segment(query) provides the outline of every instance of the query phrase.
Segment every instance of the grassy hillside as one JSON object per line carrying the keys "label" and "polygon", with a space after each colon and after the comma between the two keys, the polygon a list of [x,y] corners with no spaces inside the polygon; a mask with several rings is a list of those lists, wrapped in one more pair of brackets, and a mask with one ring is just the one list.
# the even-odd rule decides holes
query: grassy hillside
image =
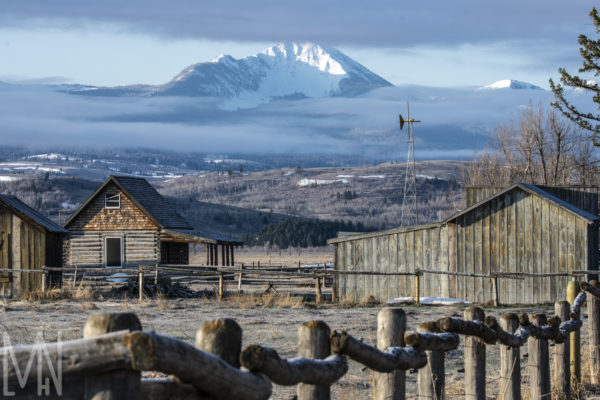
{"label": "grassy hillside", "polygon": [[[196,228],[206,233],[238,237],[259,231],[264,227],[294,218],[349,222],[376,229],[400,226],[405,170],[405,164],[388,163],[375,166],[356,167],[296,168],[287,168],[248,173],[232,172],[210,172],[200,176],[186,176],[161,182],[156,180],[151,182]],[[0,182],[0,193],[14,194],[22,200],[57,222],[60,218],[62,222],[96,190],[101,182],[72,177],[57,176],[45,174],[31,174],[12,181]],[[462,207],[462,189],[456,181],[461,165],[457,162],[431,161],[417,163],[420,223],[425,223],[443,219]]]}
{"label": "grassy hillside", "polygon": [[[405,170],[405,164],[388,163],[375,166],[357,167],[336,167],[305,169],[287,168],[247,174],[235,173],[208,173],[202,176],[184,177],[155,184],[161,193],[180,199],[187,199],[190,204],[197,202],[209,202],[266,212],[316,219],[350,221],[379,229],[399,226],[401,218]],[[460,162],[430,161],[417,163],[418,184],[417,188],[420,219],[421,223],[437,221],[446,217],[463,207],[463,192],[455,177],[460,175]]]}

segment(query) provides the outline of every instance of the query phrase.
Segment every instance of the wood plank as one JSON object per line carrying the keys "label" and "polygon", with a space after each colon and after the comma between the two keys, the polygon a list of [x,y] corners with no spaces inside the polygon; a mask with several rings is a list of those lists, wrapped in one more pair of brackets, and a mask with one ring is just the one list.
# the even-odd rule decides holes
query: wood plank
{"label": "wood plank", "polygon": [[[449,228],[450,224],[446,224],[439,228],[440,236],[440,245],[438,250],[440,270],[445,271],[450,271],[449,259],[450,247],[449,234],[450,230]],[[443,297],[451,297],[449,289],[449,276],[444,274],[441,278],[441,292]]]}
{"label": "wood plank", "polygon": [[[560,272],[559,254],[560,250],[559,243],[560,245],[559,216],[558,207],[549,204],[549,245],[548,249],[549,257],[549,262],[553,272]],[[552,281],[554,285],[551,293],[559,293],[566,294],[566,285],[563,287],[564,280],[559,278],[553,278]]]}
{"label": "wood plank", "polygon": [[[356,255],[358,262],[357,264],[358,270],[366,270],[367,266],[366,267],[367,253],[368,251],[366,243],[367,239],[362,239],[357,242]],[[364,299],[365,295],[364,291],[365,287],[365,276],[356,275],[356,301],[361,301]]]}
{"label": "wood plank", "polygon": [[[428,269],[432,269],[430,261],[431,250],[430,245],[431,247],[430,230],[428,229],[422,229],[422,253],[423,251],[422,260],[422,268]],[[433,292],[432,287],[432,280],[439,277],[439,275],[428,274],[428,276],[424,276],[423,283],[423,292],[422,296],[427,296],[431,297]]]}
{"label": "wood plank", "polygon": [[[456,272],[457,270],[458,257],[457,242],[457,225],[455,222],[456,221],[448,223],[447,233],[448,231],[448,268],[450,272]],[[448,292],[450,298],[457,298],[457,293],[456,276],[448,276]]]}
{"label": "wood plank", "polygon": [[571,213],[567,214],[568,236],[568,250],[567,263],[568,271],[570,272],[576,269],[575,247],[576,235],[575,217]]}
{"label": "wood plank", "polygon": [[[542,201],[541,206],[541,210],[542,216],[540,234],[541,232],[540,243],[541,261],[540,268],[542,271],[553,272],[557,272],[552,264],[550,260],[552,249],[552,236],[550,223],[550,204],[546,201]],[[557,299],[562,297],[556,291],[556,277],[551,277],[546,279],[546,288],[547,292],[544,301],[547,302],[551,302],[550,298]]]}
{"label": "wood plank", "polygon": [[[414,265],[415,269],[423,269],[423,230],[418,230],[414,232]],[[421,293],[423,293],[423,285],[421,284]],[[424,278],[425,277],[421,277],[421,283]],[[423,297],[423,295],[420,296]]]}
{"label": "wood plank", "polygon": [[[505,247],[505,271],[512,271],[517,272],[517,264],[515,258],[516,250],[515,245],[517,240],[514,225],[514,208],[512,192],[508,192],[505,196],[504,201],[505,225],[504,237],[502,241]],[[518,302],[518,298],[517,298],[520,288],[520,282],[517,280],[510,280],[511,303],[514,304]]]}
{"label": "wood plank", "polygon": [[[389,272],[395,272],[400,270],[399,266],[398,257],[398,234],[396,233],[390,235],[389,240]],[[399,297],[398,290],[399,284],[398,280],[398,276],[393,276],[389,278],[390,283],[389,292],[388,294],[389,298],[394,298]]]}
{"label": "wood plank", "polygon": [[[475,239],[474,241],[475,232],[474,213],[465,214],[466,224],[466,233],[465,244],[466,248],[465,263],[465,272],[471,273],[475,273]],[[475,302],[477,301],[477,291],[472,278],[464,277],[460,277],[463,282],[463,286],[464,290],[462,299],[464,299]],[[465,289],[470,288],[470,291]]]}
{"label": "wood plank", "polygon": [[[415,256],[414,252],[415,246],[415,233],[416,232],[412,231],[405,234],[406,238],[406,255],[408,272],[415,272]],[[408,279],[413,277],[407,277],[407,283],[410,282],[410,284],[406,288],[410,288],[408,296],[413,296],[413,279]]]}

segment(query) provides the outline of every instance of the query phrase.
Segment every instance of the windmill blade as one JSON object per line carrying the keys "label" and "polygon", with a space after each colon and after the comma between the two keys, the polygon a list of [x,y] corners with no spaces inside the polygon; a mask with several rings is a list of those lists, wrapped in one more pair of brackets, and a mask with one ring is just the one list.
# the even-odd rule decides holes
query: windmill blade
{"label": "windmill blade", "polygon": [[403,115],[399,114],[399,118],[400,128],[402,131],[405,121],[402,116]]}

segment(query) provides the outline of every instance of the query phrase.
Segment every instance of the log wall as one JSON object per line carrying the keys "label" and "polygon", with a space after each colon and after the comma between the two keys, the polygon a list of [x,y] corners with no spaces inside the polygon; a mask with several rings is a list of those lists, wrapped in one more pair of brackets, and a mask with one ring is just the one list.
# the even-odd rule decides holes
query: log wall
{"label": "log wall", "polygon": [[157,232],[153,230],[134,230],[128,231],[116,230],[114,231],[77,231],[71,232],[71,236],[66,251],[69,253],[65,264],[72,265],[105,265],[104,245],[106,237],[119,237],[122,241],[122,261],[124,266],[129,265],[149,264],[153,265],[157,263],[159,259],[159,249]]}

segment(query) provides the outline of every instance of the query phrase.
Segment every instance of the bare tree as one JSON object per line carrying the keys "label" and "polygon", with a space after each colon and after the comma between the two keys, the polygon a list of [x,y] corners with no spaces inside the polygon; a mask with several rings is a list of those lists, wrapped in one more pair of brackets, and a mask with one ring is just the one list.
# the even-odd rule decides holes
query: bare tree
{"label": "bare tree", "polygon": [[463,179],[467,185],[506,185],[516,182],[525,182],[551,185],[580,184],[588,184],[596,181],[597,167],[597,154],[592,145],[585,140],[585,136],[577,126],[564,118],[554,109],[544,112],[543,107],[534,107],[531,103],[510,124],[497,127],[492,138],[491,148],[481,153],[463,172]]}

